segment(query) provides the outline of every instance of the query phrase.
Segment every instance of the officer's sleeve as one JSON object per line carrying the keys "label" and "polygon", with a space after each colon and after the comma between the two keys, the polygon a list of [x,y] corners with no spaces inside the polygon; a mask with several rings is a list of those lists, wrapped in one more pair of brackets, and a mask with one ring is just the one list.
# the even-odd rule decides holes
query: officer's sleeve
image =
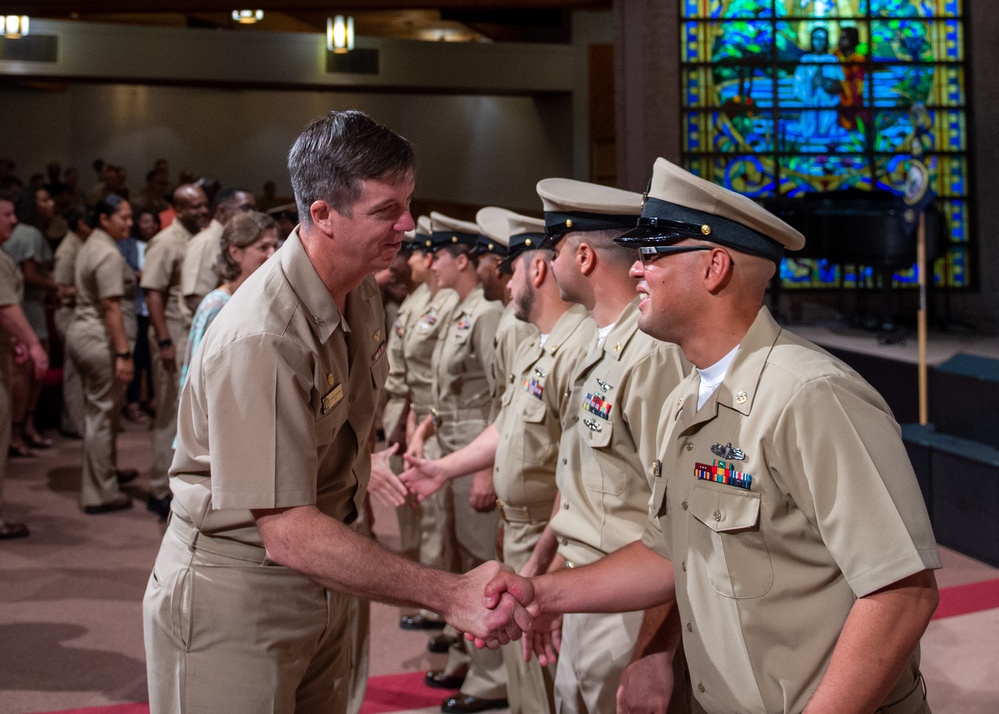
{"label": "officer's sleeve", "polygon": [[312,358],[308,352],[274,334],[258,334],[221,346],[205,357],[202,369],[212,378],[204,380],[213,507],[221,509],[260,509],[310,505],[316,502],[317,447],[315,436],[319,415],[343,422],[346,416],[347,399],[342,399],[326,416],[314,413],[312,394],[313,380]]}
{"label": "officer's sleeve", "polygon": [[777,422],[770,466],[774,476],[817,529],[858,598],[922,570],[940,567],[939,556],[925,507],[897,425],[880,396],[868,384],[849,376],[827,376],[804,383],[789,401]]}
{"label": "officer's sleeve", "polygon": [[168,240],[167,236],[162,236],[157,240],[152,241],[147,249],[145,265],[143,271],[140,286],[145,290],[150,290],[166,291],[170,285],[171,275]]}

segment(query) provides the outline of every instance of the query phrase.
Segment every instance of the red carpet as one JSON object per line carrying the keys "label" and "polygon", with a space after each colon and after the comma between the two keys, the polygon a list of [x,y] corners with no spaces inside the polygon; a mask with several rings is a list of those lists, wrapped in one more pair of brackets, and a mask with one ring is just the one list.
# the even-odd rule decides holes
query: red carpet
{"label": "red carpet", "polygon": [[932,619],[941,619],[990,609],[999,608],[999,580],[990,580],[942,589],[940,593],[940,603]]}
{"label": "red carpet", "polygon": [[376,714],[411,709],[438,707],[449,695],[448,691],[427,687],[423,682],[424,672],[409,672],[401,674],[369,678],[366,697],[360,714]]}

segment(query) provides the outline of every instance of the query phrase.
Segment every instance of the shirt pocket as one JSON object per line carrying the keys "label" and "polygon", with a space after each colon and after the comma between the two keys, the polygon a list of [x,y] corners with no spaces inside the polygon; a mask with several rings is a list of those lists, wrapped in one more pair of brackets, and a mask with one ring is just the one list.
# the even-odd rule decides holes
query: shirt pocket
{"label": "shirt pocket", "polygon": [[381,354],[372,362],[371,369],[372,384],[377,391],[384,388],[390,368],[388,361],[387,354],[387,343],[382,343],[386,348],[381,350]]}
{"label": "shirt pocket", "polygon": [[348,414],[347,404],[348,400],[346,391],[347,385],[343,383],[342,388],[339,384],[328,391],[327,395],[331,394],[339,387],[342,391],[338,402],[330,407],[324,414],[321,399],[320,406],[315,414],[314,431],[315,442],[318,447],[322,447],[331,443],[347,418]]}
{"label": "shirt pocket", "polygon": [[613,453],[612,444],[614,435],[615,425],[613,421],[603,419],[584,410],[576,427],[580,430],[582,440],[590,446],[595,458],[591,460],[584,460],[582,467],[582,481],[586,489],[598,493],[621,495],[627,486],[628,474],[621,459]]}
{"label": "shirt pocket", "polygon": [[688,497],[687,508],[693,518],[689,525],[687,566],[690,577],[696,577],[697,568],[706,568],[711,586],[722,596],[738,599],[759,597],[767,593],[773,585],[774,578],[771,557],[760,528],[761,495],[750,491],[736,491],[730,487],[707,484],[695,484]]}
{"label": "shirt pocket", "polygon": [[[541,400],[532,397],[525,401],[523,408],[516,414],[511,416],[524,422],[523,437],[519,442],[514,450],[514,457],[526,466],[536,466],[543,465],[551,459],[557,449],[557,445],[549,436],[545,421],[547,411],[545,403]],[[508,391],[514,391],[512,386]]]}

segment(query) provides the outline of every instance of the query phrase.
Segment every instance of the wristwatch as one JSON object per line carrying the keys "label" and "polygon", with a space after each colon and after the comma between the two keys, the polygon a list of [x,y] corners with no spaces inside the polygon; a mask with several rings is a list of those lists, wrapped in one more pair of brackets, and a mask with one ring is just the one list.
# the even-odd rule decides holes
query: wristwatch
{"label": "wristwatch", "polygon": [[118,352],[114,353],[115,359],[130,359],[133,354],[129,351],[125,351],[123,352]]}
{"label": "wristwatch", "polygon": [[164,349],[172,347],[173,343],[172,339],[169,338],[162,340],[161,339],[158,343],[159,348]]}

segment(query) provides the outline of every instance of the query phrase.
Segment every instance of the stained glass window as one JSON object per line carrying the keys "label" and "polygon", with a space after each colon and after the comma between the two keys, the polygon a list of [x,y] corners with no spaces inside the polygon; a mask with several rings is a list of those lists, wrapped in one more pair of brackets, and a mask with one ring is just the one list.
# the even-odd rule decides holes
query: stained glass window
{"label": "stained glass window", "polygon": [[[962,0],[681,0],[681,39],[684,163],[691,172],[758,200],[845,189],[903,192],[914,155],[926,164],[944,221],[947,244],[933,271],[937,286],[962,287],[970,285],[968,186],[964,30]],[[872,271],[861,266],[833,265],[824,260],[785,260],[780,272],[784,285],[792,287],[872,284]],[[916,283],[914,268],[896,271],[893,281],[902,285]]]}

